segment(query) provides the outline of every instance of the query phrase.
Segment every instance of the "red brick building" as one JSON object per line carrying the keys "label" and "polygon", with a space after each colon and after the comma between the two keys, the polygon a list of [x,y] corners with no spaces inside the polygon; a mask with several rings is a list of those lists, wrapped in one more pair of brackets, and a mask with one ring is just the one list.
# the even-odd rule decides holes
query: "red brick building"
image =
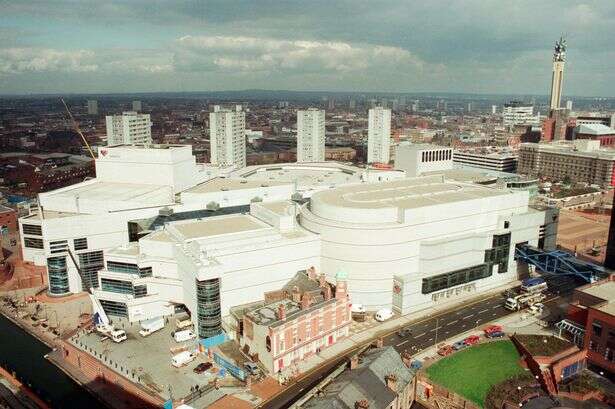
{"label": "red brick building", "polygon": [[0,205],[0,228],[8,228],[8,232],[11,233],[18,231],[17,220],[17,211],[8,207]]}
{"label": "red brick building", "polygon": [[584,333],[579,334],[583,339],[582,344],[587,353],[588,362],[608,372],[611,376],[615,374],[615,275],[612,275],[607,279],[575,289],[572,302],[569,308],[567,317],[569,321],[577,324],[579,328],[584,328]]}

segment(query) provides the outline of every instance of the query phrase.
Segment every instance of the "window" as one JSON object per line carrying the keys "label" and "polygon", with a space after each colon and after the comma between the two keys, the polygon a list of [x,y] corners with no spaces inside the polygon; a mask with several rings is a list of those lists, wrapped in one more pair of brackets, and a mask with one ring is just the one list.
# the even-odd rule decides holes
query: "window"
{"label": "window", "polygon": [[504,224],[504,228],[507,229],[510,227],[510,223],[509,221],[505,221]]}
{"label": "window", "polygon": [[51,253],[59,253],[68,251],[68,242],[65,240],[62,240],[58,241],[53,241],[49,243]]}
{"label": "window", "polygon": [[145,297],[147,294],[147,287],[144,283],[143,285],[138,285],[134,286],[134,293],[135,298]]}
{"label": "window", "polygon": [[91,288],[98,288],[99,285],[98,280],[98,273],[104,266],[103,251],[93,251],[95,252],[90,252],[78,254],[79,264],[81,272],[82,284],[82,290],[87,291]]}
{"label": "window", "polygon": [[107,291],[112,292],[124,294],[134,294],[132,282],[105,278],[101,278],[101,287],[103,291]]}
{"label": "window", "polygon": [[62,295],[69,292],[69,287],[66,257],[51,257],[47,259],[47,263],[49,280],[49,293],[53,295]]}
{"label": "window", "polygon": [[40,225],[22,224],[23,235],[24,234],[42,236],[42,229]]}
{"label": "window", "polygon": [[102,307],[106,314],[114,316],[124,317],[128,317],[127,307],[125,303],[107,300],[99,300]]}
{"label": "window", "polygon": [[24,237],[24,246],[29,248],[42,249],[44,248],[42,239],[26,237]]}
{"label": "window", "polygon": [[122,273],[139,274],[139,267],[135,264],[126,263],[113,261],[107,261],[107,270],[109,271]]}
{"label": "window", "polygon": [[88,245],[87,238],[77,238],[79,239],[74,239],[73,243],[75,251],[76,250],[84,250],[88,248]]}
{"label": "window", "polygon": [[592,330],[594,335],[600,337],[602,334],[602,327],[601,323],[594,321],[592,324]]}

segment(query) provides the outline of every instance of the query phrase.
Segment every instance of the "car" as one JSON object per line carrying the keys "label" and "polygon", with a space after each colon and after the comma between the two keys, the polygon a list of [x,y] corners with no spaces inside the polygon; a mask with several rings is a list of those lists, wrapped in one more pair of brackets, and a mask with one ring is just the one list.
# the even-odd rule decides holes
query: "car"
{"label": "car", "polygon": [[383,322],[393,317],[393,311],[387,308],[384,308],[377,311],[374,317],[377,321],[382,322]]}
{"label": "car", "polygon": [[502,332],[503,330],[502,326],[500,325],[490,325],[483,330],[486,336],[489,337],[489,333],[490,334],[494,332]]}
{"label": "car", "polygon": [[244,365],[244,367],[250,374],[255,375],[259,373],[260,372],[260,368],[253,362],[245,362]]}
{"label": "car", "polygon": [[211,368],[212,368],[213,364],[209,362],[205,362],[203,363],[199,363],[193,370],[194,373],[200,374],[205,372]]}
{"label": "car", "polygon": [[366,312],[366,308],[361,304],[352,304],[351,307],[351,313],[364,313]]}
{"label": "car", "polygon": [[463,342],[468,346],[474,345],[478,343],[480,339],[481,338],[477,335],[473,335],[464,339]]}
{"label": "car", "polygon": [[410,329],[406,328],[403,328],[397,331],[397,334],[400,338],[404,338],[408,336],[412,333]]}
{"label": "car", "polygon": [[505,336],[506,334],[502,331],[494,331],[487,334],[486,335],[487,338],[500,338]]}
{"label": "car", "polygon": [[465,340],[455,342],[452,346],[452,348],[457,351],[458,350],[460,350],[468,346],[465,342]]}
{"label": "car", "polygon": [[449,345],[443,345],[438,349],[437,354],[443,356],[447,356],[453,353],[454,352],[453,348]]}

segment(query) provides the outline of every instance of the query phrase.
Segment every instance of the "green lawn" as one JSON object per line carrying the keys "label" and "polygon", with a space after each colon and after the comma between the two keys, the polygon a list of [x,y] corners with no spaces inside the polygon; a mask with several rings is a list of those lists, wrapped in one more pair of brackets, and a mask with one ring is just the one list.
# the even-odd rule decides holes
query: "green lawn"
{"label": "green lawn", "polygon": [[482,406],[489,390],[492,386],[525,371],[518,363],[520,357],[511,341],[498,341],[479,345],[457,352],[450,356],[439,361],[427,368],[427,374],[433,381]]}

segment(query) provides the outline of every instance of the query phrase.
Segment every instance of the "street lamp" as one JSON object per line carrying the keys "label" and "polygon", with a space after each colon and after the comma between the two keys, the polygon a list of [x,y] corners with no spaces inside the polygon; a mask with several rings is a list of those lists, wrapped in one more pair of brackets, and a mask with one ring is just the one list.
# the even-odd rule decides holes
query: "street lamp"
{"label": "street lamp", "polygon": [[436,320],[435,337],[435,341],[434,346],[437,345],[438,330],[439,326],[439,316]]}

